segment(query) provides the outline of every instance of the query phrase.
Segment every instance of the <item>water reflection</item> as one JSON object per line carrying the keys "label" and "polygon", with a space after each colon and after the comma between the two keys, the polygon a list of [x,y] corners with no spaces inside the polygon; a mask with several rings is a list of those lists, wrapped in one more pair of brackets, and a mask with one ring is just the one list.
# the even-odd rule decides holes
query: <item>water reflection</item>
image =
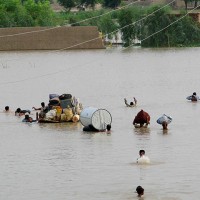
{"label": "water reflection", "polygon": [[72,131],[79,130],[82,126],[79,122],[75,123],[71,122],[68,122],[64,123],[38,123],[39,128],[43,129],[47,129],[53,131],[51,130],[63,132],[64,131]]}
{"label": "water reflection", "polygon": [[150,134],[150,128],[149,127],[145,128],[146,127],[142,127],[140,128],[134,128],[134,130],[133,130],[136,135],[146,135]]}
{"label": "water reflection", "polygon": [[[117,50],[113,51],[63,51],[58,53],[38,52],[21,52],[16,55],[24,59],[9,63],[8,68],[0,68],[1,88],[1,105],[10,105],[11,109],[19,107],[30,108],[34,105],[41,102],[41,98],[48,101],[48,94],[53,92],[60,93],[68,91],[79,97],[84,106],[91,106],[106,107],[112,111],[113,123],[113,130],[110,135],[103,133],[87,133],[82,131],[83,127],[80,123],[44,124],[25,124],[21,122],[22,118],[18,118],[13,115],[0,114],[1,137],[0,146],[1,157],[0,162],[1,194],[1,199],[22,199],[36,200],[59,199],[80,200],[84,199],[91,200],[103,199],[118,200],[137,199],[134,192],[137,185],[141,184],[145,190],[145,199],[151,200],[160,199],[179,199],[183,200],[199,198],[199,171],[194,168],[200,164],[199,160],[192,157],[191,152],[195,154],[198,150],[200,138],[200,120],[199,116],[200,110],[199,103],[186,102],[185,94],[190,92],[200,85],[199,72],[200,74],[199,61],[200,48],[166,50],[146,49],[141,48],[122,52]],[[135,116],[142,107],[152,115],[152,124],[147,128],[133,128],[131,117]],[[173,118],[173,124],[169,126],[169,130],[163,132],[162,127],[158,127],[156,123],[156,117],[167,111]],[[126,164],[135,161],[140,149],[144,149],[151,160],[151,164],[145,166],[134,163],[130,165]],[[138,106],[133,109],[124,109],[124,103],[122,99],[130,94],[138,97]],[[2,59],[15,57],[15,52],[4,53],[0,52]],[[35,67],[30,67],[30,63],[35,63]],[[160,164],[156,161],[166,161]],[[188,188],[191,193],[186,193]],[[91,65],[91,59],[95,60]]]}

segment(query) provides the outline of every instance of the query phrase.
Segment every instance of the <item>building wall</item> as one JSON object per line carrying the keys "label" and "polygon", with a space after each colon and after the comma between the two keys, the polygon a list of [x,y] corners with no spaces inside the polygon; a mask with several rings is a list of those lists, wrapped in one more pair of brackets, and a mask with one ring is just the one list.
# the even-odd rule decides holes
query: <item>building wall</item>
{"label": "building wall", "polygon": [[100,49],[105,48],[102,40],[99,36],[99,33],[97,27],[91,27],[93,26],[87,27],[76,26],[72,27],[56,27],[52,28],[42,27],[32,27],[0,28],[0,51],[19,50],[59,50],[64,49],[68,50],[73,49]]}

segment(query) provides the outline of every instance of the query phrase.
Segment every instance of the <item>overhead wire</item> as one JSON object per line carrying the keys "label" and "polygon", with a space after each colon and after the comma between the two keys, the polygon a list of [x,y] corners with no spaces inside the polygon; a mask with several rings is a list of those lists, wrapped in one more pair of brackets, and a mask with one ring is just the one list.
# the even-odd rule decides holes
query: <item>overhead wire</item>
{"label": "overhead wire", "polygon": [[6,35],[1,35],[0,38],[9,37],[17,36],[22,35],[30,34],[35,33],[44,32],[52,30],[57,29],[64,27],[73,26],[73,25],[88,21],[92,19],[95,19],[111,13],[114,12],[119,11],[117,10],[121,10],[129,6],[138,2],[140,1],[139,0],[132,2],[126,5],[114,10],[109,11],[100,15],[91,17],[80,21],[65,25],[61,26],[51,27],[46,28],[44,27],[41,28],[45,28],[41,30],[29,31],[21,33],[12,34]]}
{"label": "overhead wire", "polygon": [[[176,20],[163,28],[153,33],[145,38],[139,41],[141,41],[142,42],[155,35],[161,32],[174,24],[181,20],[188,15],[193,11],[197,9],[199,7],[197,7],[193,8],[193,9],[189,11],[181,17]],[[127,47],[122,50],[124,50],[128,49],[130,47],[134,45],[132,44]]]}
{"label": "overhead wire", "polygon": [[[45,74],[38,76],[37,76],[30,78],[25,79],[16,81],[4,82],[0,83],[0,85],[3,85],[12,83],[16,83],[32,79],[34,79],[47,76],[52,75],[56,73],[60,73],[65,71],[68,70],[68,69],[64,70],[61,70],[56,72]],[[146,16],[139,20],[133,23],[129,24],[110,33],[108,34],[113,34],[113,33],[122,29],[129,26],[133,25],[138,22],[141,21],[157,12],[163,8],[169,5],[175,1],[176,0],[174,0],[160,8]],[[195,8],[193,9],[189,12],[184,15],[180,18],[163,28],[147,37],[142,40],[143,41],[162,31],[185,17],[194,10],[198,8]],[[65,50],[79,45],[95,40],[100,38],[98,37],[75,45],[65,48],[58,50],[54,50],[57,51]],[[124,50],[132,46],[133,44],[123,49]],[[96,60],[90,62],[90,63],[95,61]],[[87,64],[89,63],[84,63]]]}
{"label": "overhead wire", "polygon": [[[132,23],[124,26],[113,31],[107,34],[108,35],[110,35],[114,33],[118,32],[123,29],[127,27],[131,26],[147,18],[160,10],[168,6],[177,0],[172,0],[172,1],[158,9],[144,17],[143,18]],[[92,41],[94,41],[100,38],[101,37],[95,37],[97,38],[93,38],[89,40],[73,45],[72,45],[68,47],[57,50],[53,50],[53,52],[65,50],[71,49],[78,46],[88,43]]]}
{"label": "overhead wire", "polygon": [[[62,26],[53,27],[49,28],[46,28],[41,30],[29,31],[21,33],[12,34],[8,35],[4,35],[0,36],[0,38],[9,37],[17,36],[22,35],[28,34],[35,33],[43,32],[56,29],[67,26],[72,26],[78,23],[80,23],[91,20],[92,19],[98,18],[114,12],[116,12],[120,10],[125,9],[125,8],[138,2],[140,1],[138,0],[133,2],[132,2],[126,5],[114,10],[112,10],[108,12],[104,13],[100,15],[85,19],[74,23]],[[51,52],[57,52],[73,48],[89,42],[91,42],[95,40],[99,39],[99,37],[95,38],[94,38],[81,43],[76,44],[69,47],[55,50],[51,50]],[[21,60],[21,58],[18,58],[14,59],[6,60],[3,62],[7,62]]]}
{"label": "overhead wire", "polygon": [[[172,0],[172,1],[163,6],[151,13],[141,19],[130,24],[126,25],[123,27],[116,29],[116,30],[109,33],[106,35],[110,35],[119,31],[127,27],[135,24],[147,18],[160,10],[171,4],[177,0]],[[57,52],[59,51],[71,49],[78,46],[88,43],[92,41],[94,41],[98,39],[100,39],[100,37],[95,37],[97,38],[93,38],[89,40],[73,45],[72,45],[68,47],[56,50],[50,51],[53,52]],[[130,5],[129,3],[128,5]],[[27,31],[26,33],[28,33]]]}

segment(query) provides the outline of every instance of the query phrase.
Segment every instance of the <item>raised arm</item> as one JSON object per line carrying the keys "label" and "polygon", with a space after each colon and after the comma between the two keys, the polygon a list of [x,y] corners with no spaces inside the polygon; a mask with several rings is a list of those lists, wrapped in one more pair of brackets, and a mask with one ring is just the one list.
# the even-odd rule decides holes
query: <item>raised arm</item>
{"label": "raised arm", "polygon": [[37,110],[41,110],[41,108],[38,108],[32,107],[32,109]]}
{"label": "raised arm", "polygon": [[133,97],[135,103],[135,107],[137,105],[137,101],[135,97]]}
{"label": "raised arm", "polygon": [[127,102],[126,98],[124,98],[125,105],[129,107],[131,106],[127,103]]}

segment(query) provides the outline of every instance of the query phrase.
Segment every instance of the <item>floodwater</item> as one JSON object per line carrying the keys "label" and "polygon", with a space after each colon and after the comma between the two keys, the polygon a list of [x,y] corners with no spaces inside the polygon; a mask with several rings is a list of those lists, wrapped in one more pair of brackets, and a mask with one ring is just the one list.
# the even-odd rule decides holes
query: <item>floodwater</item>
{"label": "floodwater", "polygon": [[[42,101],[48,102],[48,94],[53,93],[69,93],[79,98],[84,107],[90,106],[107,109],[112,114],[112,134],[102,133],[86,133],[82,131],[81,123],[53,124],[22,123],[20,117],[15,117],[13,113],[7,114],[0,112],[0,199],[7,200],[133,200],[138,198],[135,192],[136,186],[141,185],[145,190],[144,200],[178,200],[199,199],[200,169],[200,159],[198,158],[200,150],[200,103],[187,102],[186,97],[195,92],[200,95],[200,48],[158,49],[146,49],[136,48],[125,50],[117,48],[104,50],[72,51],[0,52],[0,89],[1,93],[0,106],[2,111],[7,104],[13,112],[18,107],[25,109],[30,109],[34,106],[39,107]],[[142,109],[151,115],[151,125],[146,129],[135,129],[132,124],[133,118]],[[155,122],[164,113],[171,116],[173,120],[167,132],[163,132],[162,127]],[[145,149],[147,155],[151,160],[151,164],[145,166],[135,164],[140,149]],[[134,96],[138,101],[138,105],[134,108],[125,107],[124,96],[130,102]],[[33,117],[35,119],[35,112],[31,112]]]}

